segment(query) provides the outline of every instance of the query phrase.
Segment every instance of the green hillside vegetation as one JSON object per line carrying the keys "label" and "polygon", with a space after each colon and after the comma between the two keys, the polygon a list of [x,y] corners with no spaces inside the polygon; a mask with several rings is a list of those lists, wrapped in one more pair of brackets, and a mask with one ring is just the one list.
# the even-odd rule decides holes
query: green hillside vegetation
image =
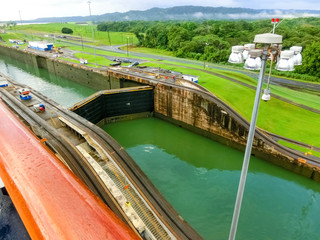
{"label": "green hillside vegetation", "polygon": [[[161,22],[145,22],[141,21],[131,22],[115,22],[101,23],[96,28],[101,31],[128,31],[134,33],[138,40],[138,45],[143,47],[161,49],[171,51],[175,57],[187,58],[216,63],[226,63],[233,45],[241,45],[252,42],[256,34],[266,33],[272,31],[272,26],[270,20],[242,21],[218,21],[211,20],[202,22],[179,22],[175,21]],[[320,81],[319,63],[318,58],[320,51],[320,18],[299,18],[297,19],[286,19],[277,26],[276,33],[283,35],[283,49],[287,49],[294,45],[304,47],[302,53],[304,61],[302,66],[296,66],[296,70],[292,73],[274,72],[280,75],[311,81]]]}
{"label": "green hillside vegetation", "polygon": [[[106,13],[101,15],[83,16],[59,17],[51,17],[39,18],[32,21],[36,23],[49,22],[78,22],[82,23],[88,21],[92,21],[96,22],[103,21],[109,22],[116,21],[128,21],[128,22],[140,20],[147,21],[162,21],[163,19],[167,19],[183,21],[195,21],[213,19],[217,20],[228,19],[259,19],[263,18],[267,15],[271,16],[275,15],[279,15],[279,11],[272,9],[256,9],[233,7],[220,7],[198,6],[193,6],[199,2],[193,1],[191,6],[179,6],[164,8],[155,7],[150,9],[139,11],[141,10],[134,10],[123,12]],[[307,14],[314,15],[320,15],[320,10],[298,10],[288,9],[290,10],[281,9],[281,16],[302,16]],[[248,5],[249,8],[251,5]]]}

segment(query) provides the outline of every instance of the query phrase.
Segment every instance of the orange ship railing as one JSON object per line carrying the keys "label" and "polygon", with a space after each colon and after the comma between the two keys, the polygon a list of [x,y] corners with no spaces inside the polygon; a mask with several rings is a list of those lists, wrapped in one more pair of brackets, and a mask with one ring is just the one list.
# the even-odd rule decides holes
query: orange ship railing
{"label": "orange ship railing", "polygon": [[32,239],[54,239],[65,240],[92,239],[96,240],[103,239],[142,239],[126,225],[99,199],[35,136],[5,105],[0,99],[0,176],[29,234]]}

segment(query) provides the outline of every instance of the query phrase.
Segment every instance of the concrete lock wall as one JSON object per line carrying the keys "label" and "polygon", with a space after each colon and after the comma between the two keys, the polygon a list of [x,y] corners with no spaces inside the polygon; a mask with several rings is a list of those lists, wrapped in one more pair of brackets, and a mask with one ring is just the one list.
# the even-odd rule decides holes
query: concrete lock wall
{"label": "concrete lock wall", "polygon": [[0,45],[0,54],[4,55],[29,65],[36,69],[40,68],[47,69],[49,72],[67,79],[81,84],[97,90],[113,89],[136,86],[142,85],[141,84],[122,78],[111,77],[108,73],[107,69],[95,69],[84,65],[73,63],[67,61],[52,57],[48,58],[46,54],[41,52],[37,53],[31,52],[27,50],[22,50],[14,48],[8,46]]}
{"label": "concrete lock wall", "polygon": [[127,116],[132,119],[133,115],[136,115],[137,117],[148,116],[153,112],[154,108],[154,104],[153,87],[137,87],[133,88],[126,88],[121,91],[105,90],[97,93],[84,100],[77,105],[70,109],[72,111],[76,113],[80,116],[97,125],[103,124],[109,121],[117,121],[120,119],[126,119],[126,115]]}
{"label": "concrete lock wall", "polygon": [[[200,95],[187,89],[158,84],[155,88],[155,115],[162,118],[180,125],[182,123],[184,127],[197,132],[201,134],[228,145],[241,149],[245,143],[248,132],[246,128],[234,119],[222,108],[215,103]],[[259,141],[255,139],[257,145]]]}
{"label": "concrete lock wall", "polygon": [[[244,151],[247,139],[249,124],[240,117],[236,115],[219,102],[215,101],[214,97],[208,94],[204,94],[190,89],[177,86],[171,86],[159,83],[155,87],[154,93],[155,103],[155,116],[163,119],[224,144],[240,150]],[[285,151],[283,146],[271,140],[270,141],[257,130],[253,144],[252,155],[271,162],[277,165],[320,182],[320,168],[307,163],[301,163],[295,155]]]}

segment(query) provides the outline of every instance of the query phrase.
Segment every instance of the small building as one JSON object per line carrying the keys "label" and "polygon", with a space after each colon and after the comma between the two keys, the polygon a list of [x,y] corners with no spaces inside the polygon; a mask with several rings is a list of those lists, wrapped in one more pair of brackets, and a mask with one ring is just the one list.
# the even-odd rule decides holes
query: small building
{"label": "small building", "polygon": [[183,74],[182,76],[184,80],[185,79],[196,83],[198,83],[198,80],[199,76],[191,75],[187,74]]}
{"label": "small building", "polygon": [[53,43],[49,43],[45,41],[30,41],[29,43],[29,47],[33,49],[44,51],[50,51],[52,49],[53,45]]}
{"label": "small building", "polygon": [[11,43],[15,43],[20,45],[25,43],[21,40],[17,39],[9,39],[10,44]]}
{"label": "small building", "polygon": [[17,43],[22,40],[13,39],[9,39],[9,43]]}
{"label": "small building", "polygon": [[0,87],[4,87],[8,86],[8,81],[4,78],[0,76]]}

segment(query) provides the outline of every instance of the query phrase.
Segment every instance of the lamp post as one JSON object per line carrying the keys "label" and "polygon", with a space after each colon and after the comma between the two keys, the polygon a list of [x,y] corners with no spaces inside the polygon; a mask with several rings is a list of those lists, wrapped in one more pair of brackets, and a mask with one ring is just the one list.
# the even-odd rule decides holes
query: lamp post
{"label": "lamp post", "polygon": [[[250,58],[247,59],[246,62],[254,61],[258,61],[258,64],[256,64],[256,68],[260,68],[259,77],[256,92],[254,104],[249,131],[245,153],[239,184],[232,222],[229,236],[229,240],[234,240],[235,238],[238,222],[246,180],[249,164],[256,125],[257,118],[263,82],[265,72],[266,64],[270,49],[271,44],[282,44],[282,36],[268,33],[269,34],[261,34],[255,36],[255,43],[263,44],[263,48],[255,51],[254,59]],[[234,51],[233,54],[239,54],[240,51]],[[261,66],[259,63],[261,60]],[[239,50],[238,48],[234,50]],[[258,60],[256,59],[261,58]]]}
{"label": "lamp post", "polygon": [[[260,69],[253,109],[249,130],[241,174],[238,189],[231,226],[229,236],[229,240],[234,240],[236,235],[237,228],[241,207],[245,185],[249,164],[255,131],[262,88],[268,56],[271,58],[271,63],[268,81],[267,89],[265,89],[262,99],[266,101],[270,100],[270,91],[269,86],[272,64],[276,57],[280,53],[282,40],[282,35],[274,34],[275,24],[273,29],[273,33],[260,34],[255,36],[254,42],[256,48],[257,44],[262,45],[262,48],[258,49],[254,49],[251,45],[246,47],[250,50],[246,60],[244,68],[252,70],[256,70]],[[243,57],[242,53],[245,47],[239,46],[232,47],[232,52],[229,58],[229,62],[234,63],[243,63]],[[278,67],[279,61],[276,68],[281,71],[292,70],[292,65],[286,57],[285,62],[280,70]],[[301,52],[300,48],[296,47],[297,56]],[[284,54],[287,58],[289,54]],[[276,21],[273,19],[272,24]],[[300,56],[296,57],[300,60]],[[279,22],[278,18],[276,22]],[[283,55],[282,51],[280,55]]]}
{"label": "lamp post", "polygon": [[22,26],[22,21],[20,9],[19,11],[20,23]]}
{"label": "lamp post", "polygon": [[205,54],[206,50],[205,52],[206,47],[210,44],[206,43],[205,44],[204,51],[204,55],[203,60],[204,58],[204,70],[206,66],[205,65],[205,61],[206,57],[205,59],[206,55]]}
{"label": "lamp post", "polygon": [[128,49],[129,37],[127,37],[127,38],[127,58],[129,55]]}
{"label": "lamp post", "polygon": [[[97,61],[96,50],[95,46],[94,33],[93,24],[93,20],[91,24],[92,36],[93,42],[94,46],[93,44],[95,59],[95,64],[97,67]],[[88,2],[89,9],[90,19],[91,17],[91,10],[90,6],[91,2],[89,0]]]}

